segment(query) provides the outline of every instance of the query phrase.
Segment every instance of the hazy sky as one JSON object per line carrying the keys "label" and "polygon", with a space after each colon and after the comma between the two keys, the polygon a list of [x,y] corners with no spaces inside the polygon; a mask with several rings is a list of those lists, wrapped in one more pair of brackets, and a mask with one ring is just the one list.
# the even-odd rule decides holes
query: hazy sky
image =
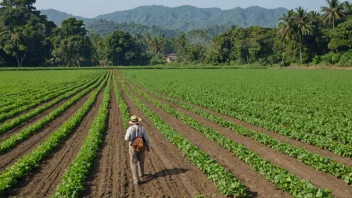
{"label": "hazy sky", "polygon": [[259,6],[267,8],[271,8],[284,7],[290,9],[302,6],[309,9],[318,11],[321,6],[325,4],[325,0],[191,0],[176,0],[172,1],[164,0],[37,0],[37,3],[34,5],[39,9],[47,9],[51,8],[66,12],[74,15],[86,17],[94,17],[98,15],[103,14],[109,13],[114,11],[118,11],[131,9],[143,5],[163,5],[171,7],[174,7],[182,5],[193,5],[193,6],[206,8],[213,7],[217,7],[223,9],[229,9],[237,7],[245,8],[251,6]]}

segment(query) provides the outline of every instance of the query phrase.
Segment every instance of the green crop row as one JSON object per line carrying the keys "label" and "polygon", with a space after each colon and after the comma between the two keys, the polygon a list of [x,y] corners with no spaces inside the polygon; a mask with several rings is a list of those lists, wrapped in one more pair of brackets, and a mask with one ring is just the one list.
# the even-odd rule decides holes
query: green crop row
{"label": "green crop row", "polygon": [[222,194],[227,196],[232,195],[235,197],[245,197],[247,194],[247,188],[241,184],[241,182],[237,179],[223,167],[215,162],[216,161],[209,156],[194,145],[177,131],[174,130],[164,121],[155,113],[152,111],[128,90],[122,82],[122,86],[125,92],[128,96],[143,113],[152,121],[154,125],[164,136],[167,139],[177,148],[187,156],[190,162],[196,166],[203,172],[207,175],[209,180],[215,183],[216,186]]}
{"label": "green crop row", "polygon": [[0,153],[3,153],[13,148],[18,144],[33,135],[40,130],[47,124],[54,120],[70,107],[73,105],[80,99],[87,94],[101,83],[105,76],[101,76],[96,83],[95,81],[93,85],[91,85],[80,93],[73,97],[62,105],[53,111],[51,112],[46,116],[32,125],[24,129],[12,136],[6,139],[0,143]]}
{"label": "green crop row", "polygon": [[0,174],[0,196],[7,189],[12,188],[17,182],[21,178],[22,178],[28,173],[35,168],[39,166],[39,163],[48,157],[54,149],[61,145],[68,135],[76,129],[89,111],[93,105],[99,93],[102,89],[106,82],[106,78],[97,89],[92,93],[90,97],[80,109],[67,121],[60,126],[58,130],[53,133],[40,145],[36,148],[29,154],[22,157]]}
{"label": "green crop row", "polygon": [[113,79],[114,86],[114,90],[116,98],[116,101],[118,105],[122,118],[124,125],[125,128],[128,128],[128,124],[130,117],[130,116],[127,104],[125,102],[123,99],[121,94],[119,90],[118,91],[118,86],[115,79],[115,74]]}
{"label": "green crop row", "polygon": [[170,102],[183,108],[193,112],[201,116],[219,124],[222,126],[227,128],[240,135],[248,137],[260,143],[268,146],[272,148],[281,153],[289,155],[291,157],[295,158],[304,163],[311,166],[317,170],[329,173],[337,177],[338,178],[342,178],[347,184],[352,184],[352,169],[344,165],[337,163],[331,159],[311,152],[303,148],[298,148],[283,142],[277,140],[268,135],[252,130],[221,118],[217,116],[202,110],[198,108],[180,101],[171,99],[162,95],[157,92],[152,90],[147,91],[151,93],[160,99]]}
{"label": "green crop row", "polygon": [[17,103],[30,98],[34,99],[38,99],[43,97],[42,93],[46,92],[53,89],[82,81],[82,80],[90,78],[94,76],[99,75],[100,72],[92,71],[63,71],[59,72],[47,71],[43,71],[39,72],[1,72],[0,77],[0,108]]}
{"label": "green crop row", "polygon": [[2,113],[0,116],[0,122],[17,115],[36,106],[41,104],[42,103],[49,101],[71,90],[86,84],[86,82],[81,83],[72,87],[68,87],[60,88],[52,93],[38,100],[34,100],[30,102],[30,103],[23,106],[18,107],[6,113]]}
{"label": "green crop row", "polygon": [[[15,95],[7,94],[3,96],[2,97],[2,101],[0,111],[0,113],[5,113],[10,111],[16,108],[29,104],[34,100],[37,100],[42,98],[52,93],[58,92],[56,91],[58,90],[62,90],[64,86],[65,87],[72,87],[81,84],[83,84],[100,75],[100,74],[96,75],[86,76],[81,76],[75,81],[68,81],[56,84],[49,86],[45,86],[45,85],[38,87],[33,91],[27,90],[22,92]],[[9,100],[6,102],[4,101]]]}
{"label": "green crop row", "polygon": [[[54,100],[35,109],[29,112],[11,120],[4,123],[0,125],[0,134],[6,133],[8,131],[30,119],[36,116],[55,105],[68,98],[85,89],[98,81],[102,81],[103,76],[100,76],[100,77],[93,79],[89,82],[89,81],[82,85],[82,86],[65,93]],[[67,108],[73,104],[75,103],[71,103],[71,105],[67,106]],[[52,111],[50,115],[54,115]],[[48,116],[51,117],[53,116]]]}
{"label": "green crop row", "polygon": [[[83,77],[76,81],[70,82],[70,81],[58,84],[52,85],[54,87],[49,87],[49,88],[44,86],[35,92],[25,91],[23,93],[22,97],[19,95],[13,96],[16,98],[9,98],[10,102],[7,102],[7,105],[2,104],[4,105],[0,108],[0,113],[6,113],[10,112],[10,111],[32,103],[35,101],[41,100],[45,97],[47,97],[56,93],[65,89],[67,90],[71,90],[73,88],[81,86],[90,81],[96,78],[102,74],[86,77],[84,75]],[[40,93],[35,94],[38,92]]]}
{"label": "green crop row", "polygon": [[[135,82],[140,82],[146,87],[152,87],[167,95],[187,101],[226,115],[233,117],[302,142],[328,150],[345,157],[352,157],[352,145],[345,145],[335,140],[347,143],[352,142],[352,136],[350,132],[352,128],[352,110],[352,103],[349,103],[351,91],[344,86],[337,88],[329,85],[329,89],[321,88],[327,86],[325,78],[335,79],[335,76],[330,73],[321,78],[320,73],[301,72],[298,77],[295,73],[283,71],[210,71],[198,71],[195,75],[194,71],[180,71],[176,74],[165,71],[129,71],[123,71],[124,75]],[[294,79],[286,80],[294,76],[299,78],[308,74],[320,81],[312,83],[307,76],[299,81]],[[338,75],[341,83],[349,84],[348,74],[344,75]]]}
{"label": "green crop row", "polygon": [[88,174],[91,169],[93,162],[99,151],[107,124],[108,115],[109,113],[110,96],[111,78],[110,74],[107,85],[104,91],[103,101],[100,108],[97,116],[93,122],[87,136],[84,140],[77,156],[71,163],[64,174],[61,181],[56,190],[54,197],[79,197],[79,193],[84,190],[84,182]]}
{"label": "green crop row", "polygon": [[317,188],[310,183],[304,180],[302,180],[296,176],[291,174],[286,170],[272,164],[270,161],[260,158],[257,153],[251,151],[246,147],[233,141],[227,137],[222,135],[210,128],[205,126],[199,122],[188,116],[174,109],[167,105],[161,103],[152,98],[139,90],[136,89],[134,90],[148,101],[171,115],[177,119],[183,122],[201,133],[206,137],[212,140],[222,147],[230,151],[241,160],[248,164],[256,171],[257,171],[265,177],[270,181],[276,184],[280,189],[285,191],[289,193],[295,197],[306,197],[312,195],[315,197],[329,197],[331,192],[329,190]]}

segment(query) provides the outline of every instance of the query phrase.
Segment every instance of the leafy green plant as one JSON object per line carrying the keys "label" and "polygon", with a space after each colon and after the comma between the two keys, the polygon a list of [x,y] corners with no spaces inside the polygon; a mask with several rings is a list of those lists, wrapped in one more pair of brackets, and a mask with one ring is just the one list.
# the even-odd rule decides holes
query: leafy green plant
{"label": "leafy green plant", "polygon": [[164,94],[177,98],[238,119],[302,142],[322,148],[344,157],[352,157],[352,149],[349,145],[352,141],[352,128],[351,111],[345,110],[352,108],[351,104],[347,102],[352,93],[348,88],[351,84],[349,80],[351,73],[335,71],[335,72],[321,70],[312,72],[304,71],[273,70],[269,71],[254,70],[204,70],[195,72],[190,70],[176,71],[130,71],[122,70],[122,74],[128,78],[135,74],[133,82],[137,82],[145,87],[156,89]]}
{"label": "leafy green plant", "polygon": [[[84,90],[80,93],[73,97],[62,105],[53,111],[48,114],[47,116],[28,127],[22,130],[10,137],[6,139],[0,143],[0,153],[3,153],[13,148],[18,144],[33,135],[41,129],[47,124],[55,119],[59,116],[66,110],[73,105],[80,99],[87,94],[92,90],[98,86],[103,80],[105,76],[105,75],[98,79],[97,82],[92,81],[92,85],[88,84],[86,86],[90,86]],[[65,95],[62,96],[66,97],[70,97],[68,96],[73,94],[69,92]],[[3,128],[0,128],[0,132],[1,130]]]}
{"label": "leafy green plant", "polygon": [[331,159],[322,156],[311,152],[303,148],[298,148],[277,140],[268,135],[252,130],[221,118],[217,116],[202,110],[201,109],[185,103],[178,100],[171,99],[157,92],[152,90],[147,90],[159,98],[165,100],[197,114],[201,116],[219,124],[222,126],[227,128],[240,135],[248,137],[252,139],[270,147],[281,153],[287,154],[312,167],[318,170],[326,172],[332,174],[338,178],[342,178],[347,184],[352,184],[352,170],[350,167],[337,163]]}
{"label": "leafy green plant", "polygon": [[205,153],[198,148],[189,141],[178,132],[174,130],[164,121],[156,114],[152,111],[142,102],[137,98],[128,90],[123,82],[119,79],[124,91],[128,96],[145,115],[152,121],[155,126],[165,137],[167,139],[182,152],[187,156],[190,162],[197,166],[200,170],[208,175],[208,179],[214,182],[219,190],[223,195],[232,195],[235,197],[245,197],[247,193],[247,188],[241,184],[241,182],[237,179],[223,167],[216,163],[216,161],[210,158],[210,156]]}
{"label": "leafy green plant", "polygon": [[130,116],[127,104],[125,102],[123,99],[121,94],[118,88],[118,86],[115,79],[115,74],[113,80],[114,89],[116,100],[117,103],[122,117],[124,123],[124,127],[127,128],[128,128],[128,124],[130,117]]}
{"label": "leafy green plant", "polygon": [[10,166],[4,171],[0,175],[0,194],[4,193],[4,191],[12,187],[17,184],[18,180],[23,177],[32,170],[39,166],[39,163],[48,157],[52,151],[60,145],[70,133],[74,131],[77,126],[79,126],[80,122],[82,121],[93,105],[99,93],[102,89],[106,82],[106,78],[99,86],[90,96],[90,97],[78,111],[67,121],[62,125],[53,133],[41,144],[30,153],[18,159],[14,164]]}
{"label": "leafy green plant", "polygon": [[255,170],[264,176],[270,181],[274,183],[281,189],[288,192],[295,197],[303,197],[311,195],[315,195],[317,197],[321,196],[325,197],[329,197],[331,192],[329,190],[321,189],[315,187],[310,183],[308,181],[302,180],[296,176],[289,173],[285,170],[279,167],[272,164],[268,161],[259,157],[257,153],[251,151],[244,146],[237,143],[215,131],[212,129],[205,126],[199,122],[188,116],[174,109],[167,105],[161,103],[152,98],[139,90],[134,89],[137,93],[151,103],[193,128],[201,133],[206,137],[212,140],[222,147],[232,152],[236,156],[243,161],[251,166]]}
{"label": "leafy green plant", "polygon": [[54,197],[79,197],[80,192],[84,191],[84,182],[88,174],[91,169],[93,162],[97,155],[99,151],[100,146],[102,142],[104,131],[106,130],[108,117],[109,113],[110,95],[111,79],[111,75],[110,75],[104,92],[103,101],[100,107],[99,112],[97,116],[93,122],[91,127],[87,136],[84,140],[77,156],[71,163],[64,174],[61,181],[56,190]]}
{"label": "leafy green plant", "polygon": [[[8,131],[30,119],[36,116],[55,105],[68,98],[74,95],[90,86],[96,82],[94,81],[101,81],[103,77],[104,76],[98,76],[100,77],[90,80],[92,81],[84,82],[81,86],[74,89],[72,86],[73,91],[69,91],[61,95],[52,101],[37,108],[29,112],[11,120],[0,125],[0,134],[2,134]],[[52,114],[49,114],[49,118],[50,116]],[[73,104],[75,103],[70,103]]]}
{"label": "leafy green plant", "polygon": [[[42,103],[47,102],[67,92],[86,84],[86,82],[84,82],[80,84],[79,85],[66,87],[63,90],[62,88],[58,90],[51,91],[41,98],[37,100],[33,100],[25,101],[22,103],[11,105],[11,108],[6,109],[0,116],[0,122],[17,115],[30,109]],[[11,111],[7,112],[5,112],[9,110]]]}

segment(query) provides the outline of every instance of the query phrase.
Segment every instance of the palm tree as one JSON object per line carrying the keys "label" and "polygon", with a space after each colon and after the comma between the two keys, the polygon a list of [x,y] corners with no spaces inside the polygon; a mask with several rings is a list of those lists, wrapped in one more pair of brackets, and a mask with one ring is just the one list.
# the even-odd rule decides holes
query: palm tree
{"label": "palm tree", "polygon": [[188,40],[187,35],[188,34],[182,33],[177,37],[176,42],[176,44],[180,46],[181,48],[185,48],[187,44],[187,38]]}
{"label": "palm tree", "polygon": [[344,4],[346,3],[340,3],[340,1],[338,0],[326,0],[326,3],[329,5],[321,7],[321,10],[324,14],[322,16],[324,23],[328,23],[333,25],[333,29],[334,29],[336,21],[340,20],[343,15],[344,17]]}
{"label": "palm tree", "polygon": [[235,41],[238,36],[238,27],[233,25],[232,27],[231,25],[231,27],[227,34],[227,39],[229,40],[230,44],[230,49],[231,51],[234,45],[235,45]]}
{"label": "palm tree", "polygon": [[352,14],[352,4],[350,3],[348,2],[350,1],[346,1],[342,4],[344,4],[343,7],[345,16],[346,14],[347,16]]}
{"label": "palm tree", "polygon": [[294,11],[292,10],[290,10],[287,15],[285,13],[282,18],[278,19],[280,20],[278,27],[278,32],[282,39],[284,43],[283,44],[283,50],[282,65],[284,62],[285,56],[286,40],[288,37],[292,37],[291,38],[295,36],[294,27]]}
{"label": "palm tree", "polygon": [[314,27],[313,22],[311,18],[306,11],[301,7],[300,7],[296,9],[297,13],[295,15],[296,22],[295,27],[296,32],[299,38],[300,46],[300,63],[302,63],[302,53],[303,43],[303,39],[305,35],[313,35],[314,33]]}
{"label": "palm tree", "polygon": [[156,37],[152,37],[154,38],[151,38],[151,40],[149,44],[149,47],[151,51],[154,56],[159,56],[160,58],[164,57],[166,42],[166,38],[164,37],[160,38]]}
{"label": "palm tree", "polygon": [[278,28],[279,27],[278,31],[282,38],[290,37],[294,36],[294,30],[295,14],[293,10],[290,10],[287,15],[285,13],[282,18],[278,19],[280,20],[279,24]]}

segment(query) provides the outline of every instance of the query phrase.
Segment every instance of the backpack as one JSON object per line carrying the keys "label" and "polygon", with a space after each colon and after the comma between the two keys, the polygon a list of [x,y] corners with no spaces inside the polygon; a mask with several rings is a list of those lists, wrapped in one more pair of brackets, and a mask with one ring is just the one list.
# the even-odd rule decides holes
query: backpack
{"label": "backpack", "polygon": [[[133,139],[131,147],[132,146],[134,150],[134,151],[139,152],[144,152],[146,150],[145,139],[142,137],[135,137],[137,138]],[[134,132],[138,133],[138,132],[140,128],[139,126],[136,132],[136,130],[133,126],[134,130]]]}

